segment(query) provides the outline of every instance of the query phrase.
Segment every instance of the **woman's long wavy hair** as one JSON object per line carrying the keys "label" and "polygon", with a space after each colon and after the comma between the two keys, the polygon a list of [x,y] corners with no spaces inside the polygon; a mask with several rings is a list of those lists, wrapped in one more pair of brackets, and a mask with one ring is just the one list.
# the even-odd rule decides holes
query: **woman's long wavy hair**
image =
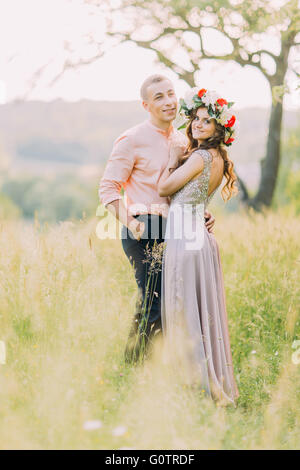
{"label": "woman's long wavy hair", "polygon": [[[223,126],[214,119],[216,129],[214,135],[199,145],[197,140],[194,139],[192,135],[192,124],[196,116],[198,108],[192,110],[189,122],[186,129],[186,133],[188,140],[188,145],[183,156],[179,159],[178,166],[181,166],[195,150],[202,149],[207,149],[214,148],[218,150],[224,161],[224,171],[223,175],[225,176],[227,181],[221,191],[222,197],[226,203],[232,196],[237,194],[238,189],[235,183],[237,181],[237,177],[234,171],[234,164],[228,157],[227,152],[224,147],[225,127]],[[205,105],[200,107],[205,108]]]}

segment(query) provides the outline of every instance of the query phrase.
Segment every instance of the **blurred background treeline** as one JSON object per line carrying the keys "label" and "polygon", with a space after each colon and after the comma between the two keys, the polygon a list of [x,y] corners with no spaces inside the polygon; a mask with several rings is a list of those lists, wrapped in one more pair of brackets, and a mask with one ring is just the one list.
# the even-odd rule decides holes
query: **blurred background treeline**
{"label": "blurred background treeline", "polygon": [[[148,118],[139,101],[113,102],[83,100],[71,103],[60,99],[50,102],[29,101],[25,102],[12,102],[0,106],[0,216],[8,218],[21,217],[30,221],[37,215],[40,221],[57,222],[72,218],[76,219],[95,215],[98,202],[98,184],[115,139],[124,130]],[[262,108],[245,108],[236,111],[241,124],[239,136],[234,146],[230,147],[229,153],[240,176],[246,184],[250,194],[257,190],[260,172],[260,163],[264,155],[268,134],[269,110]],[[282,151],[282,159],[273,203],[274,207],[289,204],[295,205],[298,214],[300,210],[300,111],[285,110],[283,118]],[[229,202],[224,208],[228,211],[235,211],[239,203],[237,199]],[[220,193],[216,199],[216,204],[221,203]]]}

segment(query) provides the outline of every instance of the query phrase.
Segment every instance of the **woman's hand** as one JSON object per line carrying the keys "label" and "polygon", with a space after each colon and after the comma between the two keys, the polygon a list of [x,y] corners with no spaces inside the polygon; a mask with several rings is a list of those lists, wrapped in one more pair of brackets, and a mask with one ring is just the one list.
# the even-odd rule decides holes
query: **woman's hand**
{"label": "woman's hand", "polygon": [[169,150],[169,164],[172,164],[173,167],[177,166],[179,159],[184,155],[185,149],[186,148],[183,144],[179,142],[174,142],[176,143],[171,143]]}
{"label": "woman's hand", "polygon": [[181,138],[180,138],[176,135],[177,136],[173,136],[169,142],[169,163],[172,163],[172,166],[177,166],[179,160],[182,155],[183,157],[186,147],[186,145]]}
{"label": "woman's hand", "polygon": [[138,241],[140,240],[142,235],[143,235],[145,228],[145,223],[143,222],[138,221],[137,219],[133,219],[128,225],[128,228],[132,233],[135,239]]}

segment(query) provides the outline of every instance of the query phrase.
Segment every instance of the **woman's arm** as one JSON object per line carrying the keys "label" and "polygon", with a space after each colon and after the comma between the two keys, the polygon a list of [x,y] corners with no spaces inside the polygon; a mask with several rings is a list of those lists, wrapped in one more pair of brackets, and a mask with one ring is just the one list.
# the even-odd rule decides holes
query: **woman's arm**
{"label": "woman's arm", "polygon": [[[204,167],[203,157],[197,152],[194,152],[182,166],[176,168],[179,156],[178,153],[171,154],[168,164],[161,176],[158,183],[158,191],[159,195],[164,197],[169,196],[173,194],[181,188],[196,175],[202,171]],[[171,174],[169,170],[175,168],[175,169]]]}
{"label": "woman's arm", "polygon": [[[181,167],[177,168],[178,161],[179,157],[183,152],[178,149],[175,151],[171,152],[170,158],[167,166],[159,179],[158,186],[159,195],[164,196],[164,195],[169,196],[171,195],[183,186],[198,173],[202,172],[204,165],[203,159],[198,152],[194,152],[185,163]],[[215,222],[215,217],[208,211],[206,209],[204,214],[206,219],[205,225],[210,233],[213,233],[213,229]],[[176,168],[173,173],[170,173],[169,169],[173,169]],[[167,191],[172,191],[169,193],[167,195]]]}

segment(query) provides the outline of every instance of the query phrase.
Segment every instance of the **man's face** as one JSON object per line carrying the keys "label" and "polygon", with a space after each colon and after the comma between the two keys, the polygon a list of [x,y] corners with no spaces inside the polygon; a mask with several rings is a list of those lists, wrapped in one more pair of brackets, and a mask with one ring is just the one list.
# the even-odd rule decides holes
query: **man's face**
{"label": "man's face", "polygon": [[156,121],[165,122],[170,122],[174,120],[176,116],[177,108],[177,98],[174,89],[173,84],[168,80],[163,80],[163,81],[156,83],[151,84],[147,89],[147,94],[148,98],[147,101],[143,101],[143,105],[146,110],[154,117]]}

